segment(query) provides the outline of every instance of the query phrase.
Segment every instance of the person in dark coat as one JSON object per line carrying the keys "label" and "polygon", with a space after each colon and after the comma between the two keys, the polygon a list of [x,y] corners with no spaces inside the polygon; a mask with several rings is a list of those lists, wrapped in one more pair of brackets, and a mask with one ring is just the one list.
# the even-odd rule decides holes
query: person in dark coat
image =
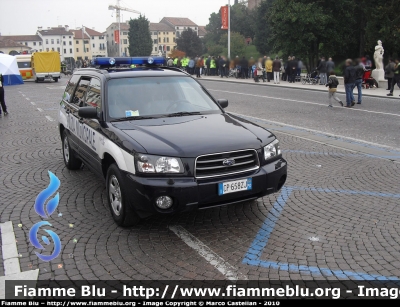
{"label": "person in dark coat", "polygon": [[0,111],[0,117],[1,115],[1,108],[3,111],[4,115],[8,115],[7,107],[5,102],[4,83],[4,79],[2,74],[0,72],[0,102],[1,106]]}
{"label": "person in dark coat", "polygon": [[346,95],[346,107],[350,108],[354,106],[355,104],[355,99],[353,94],[353,90],[355,86],[356,76],[356,70],[351,59],[347,59],[345,63],[346,67],[345,68],[344,76],[344,80]]}
{"label": "person in dark coat", "polygon": [[219,61],[218,65],[221,78],[225,77],[224,76],[228,77],[226,73],[227,66],[227,62],[223,56],[222,56]]}
{"label": "person in dark coat", "polygon": [[320,85],[326,85],[327,81],[327,64],[324,57],[322,57],[318,67],[317,66],[318,73],[319,71],[320,81]]}
{"label": "person in dark coat", "polygon": [[243,79],[245,79],[243,78],[248,79],[248,69],[249,63],[247,59],[243,56],[243,57],[240,63],[241,69],[241,78]]}
{"label": "person in dark coat", "polygon": [[288,64],[290,72],[290,83],[295,83],[296,73],[297,75],[298,62],[294,55],[289,64]]}

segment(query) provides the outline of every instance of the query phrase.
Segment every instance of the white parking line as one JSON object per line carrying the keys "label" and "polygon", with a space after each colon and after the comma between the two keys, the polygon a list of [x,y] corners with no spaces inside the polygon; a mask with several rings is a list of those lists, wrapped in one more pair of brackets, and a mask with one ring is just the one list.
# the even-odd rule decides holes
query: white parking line
{"label": "white parking line", "polygon": [[239,272],[237,268],[234,267],[227,262],[202,242],[191,234],[186,229],[181,226],[169,226],[169,229],[172,231],[180,238],[190,247],[193,249],[209,263],[213,266],[220,272],[229,280],[247,280],[247,276]]}
{"label": "white parking line", "polygon": [[31,101],[30,103],[33,105],[36,105],[36,103]]}
{"label": "white parking line", "polygon": [[[327,104],[324,104],[312,102],[291,99],[276,97],[267,96],[251,94],[237,92],[218,90],[213,89],[209,89],[207,90],[212,91],[223,92],[233,94],[250,96],[263,98],[267,98],[271,99],[288,101],[301,103],[314,105],[327,106]],[[358,109],[354,108],[346,108],[346,110],[350,110],[354,111],[365,112],[370,113],[387,115],[400,117],[400,114],[389,113],[383,112],[374,111]]]}
{"label": "white parking line", "polygon": [[28,98],[26,98],[26,100],[31,100]]}
{"label": "white parking line", "polygon": [[1,234],[2,246],[2,253],[5,276],[9,275],[19,273],[21,272],[20,268],[19,257],[17,250],[17,248],[15,236],[12,223],[11,221],[0,224]]}
{"label": "white parking line", "polygon": [[49,121],[53,122],[55,120],[53,119],[49,116],[45,116]]}
{"label": "white parking line", "polygon": [[40,112],[43,112],[43,109],[39,108],[36,109]]}

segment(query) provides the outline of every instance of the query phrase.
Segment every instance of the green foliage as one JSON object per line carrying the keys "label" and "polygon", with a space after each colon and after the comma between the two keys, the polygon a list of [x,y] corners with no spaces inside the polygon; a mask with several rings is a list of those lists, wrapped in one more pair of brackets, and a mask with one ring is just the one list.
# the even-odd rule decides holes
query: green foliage
{"label": "green foliage", "polygon": [[150,32],[149,27],[149,23],[148,19],[144,16],[140,15],[139,18],[131,20],[129,21],[130,26],[128,34],[129,46],[129,52],[130,56],[148,56],[151,54],[153,46]]}
{"label": "green foliage", "polygon": [[[241,57],[244,56],[246,49],[246,45],[244,36],[239,33],[235,32],[231,32],[231,58],[237,56]],[[224,54],[227,55],[228,35],[227,33],[222,36],[219,44],[226,47]]]}
{"label": "green foliage", "polygon": [[258,52],[262,54],[266,54],[271,51],[271,47],[268,41],[269,35],[270,37],[271,28],[268,17],[268,14],[275,0],[265,0],[260,3],[257,9],[253,10],[254,30],[255,33],[254,38],[254,43],[257,48]]}
{"label": "green foliage", "polygon": [[186,53],[186,55],[190,57],[194,57],[202,53],[203,48],[201,39],[197,36],[196,32],[195,32],[190,28],[188,28],[188,30],[183,31],[180,36],[177,40],[177,49],[178,49]]}

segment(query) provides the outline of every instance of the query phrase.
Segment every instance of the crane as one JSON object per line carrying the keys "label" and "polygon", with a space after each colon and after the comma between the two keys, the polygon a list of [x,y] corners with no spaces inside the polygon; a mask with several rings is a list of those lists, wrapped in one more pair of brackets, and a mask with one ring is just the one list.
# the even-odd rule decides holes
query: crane
{"label": "crane", "polygon": [[[125,11],[138,14],[142,14],[140,12],[129,8],[123,7],[120,6],[120,0],[117,0],[117,4],[115,5],[109,5],[108,9],[111,10],[115,10],[116,12],[116,21],[118,24],[119,37],[122,35],[120,35],[121,31],[120,27],[121,21],[121,11]],[[120,39],[119,39],[118,44],[119,48],[118,49],[118,56],[122,55],[121,54]]]}

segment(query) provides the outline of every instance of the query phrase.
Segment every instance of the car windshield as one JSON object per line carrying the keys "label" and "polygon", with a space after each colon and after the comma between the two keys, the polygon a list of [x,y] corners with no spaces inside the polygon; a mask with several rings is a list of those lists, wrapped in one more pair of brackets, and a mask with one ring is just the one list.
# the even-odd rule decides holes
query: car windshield
{"label": "car windshield", "polygon": [[111,79],[108,83],[108,113],[112,120],[137,119],[144,119],[150,117],[179,116],[195,114],[221,113],[221,109],[218,106],[196,81],[189,77],[143,77],[141,78],[129,78]]}

